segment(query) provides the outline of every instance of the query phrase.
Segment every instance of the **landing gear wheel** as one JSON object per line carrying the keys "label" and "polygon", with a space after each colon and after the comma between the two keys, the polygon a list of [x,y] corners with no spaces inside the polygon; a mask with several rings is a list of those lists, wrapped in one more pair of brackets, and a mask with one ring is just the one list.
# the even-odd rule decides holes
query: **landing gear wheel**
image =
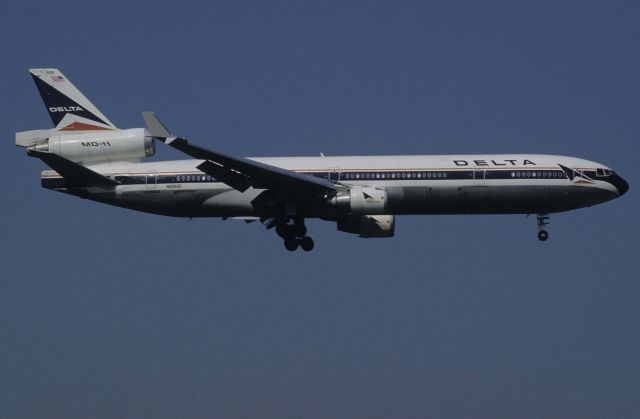
{"label": "landing gear wheel", "polygon": [[537,220],[539,232],[538,233],[538,239],[543,242],[547,240],[549,235],[548,236],[548,232],[543,228],[549,225],[549,220],[550,218],[548,214],[544,213],[540,213],[538,214],[537,215]]}
{"label": "landing gear wheel", "polygon": [[300,238],[304,237],[307,233],[307,229],[302,221],[299,221],[293,224],[281,223],[277,224],[275,229],[277,234],[283,239],[292,238]]}
{"label": "landing gear wheel", "polygon": [[275,229],[278,236],[282,238],[290,237],[291,235],[289,232],[288,228],[289,227],[284,224],[277,224]]}
{"label": "landing gear wheel", "polygon": [[299,243],[298,240],[297,240],[293,238],[288,238],[284,240],[284,244],[285,248],[289,251],[295,251],[298,247]]}
{"label": "landing gear wheel", "polygon": [[307,230],[304,224],[294,224],[292,227],[293,236],[296,237],[302,237],[306,235],[307,234]]}
{"label": "landing gear wheel", "polygon": [[547,240],[549,235],[548,236],[548,232],[544,230],[540,230],[538,233],[538,239],[543,242]]}
{"label": "landing gear wheel", "polygon": [[300,241],[300,245],[303,250],[307,252],[311,251],[314,247],[314,242],[312,238],[308,236],[304,236]]}

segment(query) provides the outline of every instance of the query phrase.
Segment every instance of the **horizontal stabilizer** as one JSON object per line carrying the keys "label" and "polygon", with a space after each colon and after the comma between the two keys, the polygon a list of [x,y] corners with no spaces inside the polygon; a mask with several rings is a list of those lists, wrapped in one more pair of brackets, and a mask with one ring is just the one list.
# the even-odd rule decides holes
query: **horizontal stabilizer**
{"label": "horizontal stabilizer", "polygon": [[31,147],[37,145],[37,144],[46,142],[51,136],[55,135],[59,135],[61,133],[56,129],[41,129],[39,130],[34,130],[18,132],[15,133],[15,145],[22,147]]}
{"label": "horizontal stabilizer", "polygon": [[30,156],[36,157],[40,159],[64,178],[67,186],[71,187],[80,186],[95,186],[108,187],[117,185],[117,182],[102,175],[92,170],[73,162],[72,161],[53,153],[38,151],[29,149],[27,153]]}

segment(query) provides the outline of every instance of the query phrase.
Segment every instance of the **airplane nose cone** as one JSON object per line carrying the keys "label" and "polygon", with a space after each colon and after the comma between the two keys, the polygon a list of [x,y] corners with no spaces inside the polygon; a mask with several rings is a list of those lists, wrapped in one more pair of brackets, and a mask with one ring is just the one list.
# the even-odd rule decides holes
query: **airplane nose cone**
{"label": "airplane nose cone", "polygon": [[617,189],[619,193],[619,197],[623,195],[627,192],[629,188],[629,184],[623,178],[616,174],[613,180],[613,184]]}
{"label": "airplane nose cone", "polygon": [[618,186],[618,188],[620,195],[621,196],[627,192],[629,188],[629,184],[624,179],[620,178],[620,186]]}

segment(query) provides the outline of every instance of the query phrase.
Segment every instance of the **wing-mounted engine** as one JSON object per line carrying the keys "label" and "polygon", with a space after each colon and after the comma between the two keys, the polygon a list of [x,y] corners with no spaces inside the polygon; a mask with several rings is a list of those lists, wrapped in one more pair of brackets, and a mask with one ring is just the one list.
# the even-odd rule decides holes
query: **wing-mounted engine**
{"label": "wing-mounted engine", "polygon": [[52,130],[41,130],[49,134],[55,134],[44,138],[28,138],[24,135],[19,138],[18,134],[29,134],[31,132],[18,133],[16,137],[16,144],[26,146],[30,149],[41,152],[47,152],[55,154],[80,164],[90,164],[120,161],[138,161],[155,153],[155,149],[153,140],[144,128],[133,128],[135,129],[101,131],[97,132],[66,133],[62,134],[58,131]]}
{"label": "wing-mounted engine", "polygon": [[342,209],[351,214],[383,214],[387,213],[387,191],[385,188],[365,187],[351,187],[351,188],[339,191],[329,201],[331,205]]}
{"label": "wing-mounted engine", "polygon": [[393,237],[395,230],[395,215],[351,215],[342,217],[337,220],[337,230],[358,235],[363,238],[376,238]]}

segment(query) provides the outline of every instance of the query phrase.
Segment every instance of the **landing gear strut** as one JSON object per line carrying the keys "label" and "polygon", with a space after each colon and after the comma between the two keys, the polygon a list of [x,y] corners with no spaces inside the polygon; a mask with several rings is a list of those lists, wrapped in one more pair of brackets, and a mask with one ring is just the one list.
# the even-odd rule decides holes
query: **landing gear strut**
{"label": "landing gear strut", "polygon": [[549,220],[550,218],[548,214],[538,214],[537,216],[538,230],[539,228],[538,235],[538,239],[541,241],[545,241],[548,239],[549,235],[547,231],[543,228],[549,224]]}
{"label": "landing gear strut", "polygon": [[276,227],[276,233],[283,238],[285,248],[290,251],[295,251],[299,246],[305,251],[311,251],[314,247],[314,242],[312,238],[306,235],[307,234],[307,230],[304,224],[304,219],[300,217],[296,217],[277,224]]}

